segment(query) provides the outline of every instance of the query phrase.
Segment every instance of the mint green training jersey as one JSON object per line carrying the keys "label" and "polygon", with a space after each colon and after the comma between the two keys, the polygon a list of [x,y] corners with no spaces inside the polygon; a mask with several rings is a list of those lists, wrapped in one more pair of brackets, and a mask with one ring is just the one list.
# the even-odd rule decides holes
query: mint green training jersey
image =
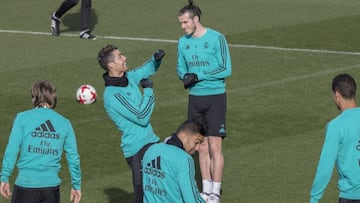
{"label": "mint green training jersey", "polygon": [[145,153],[142,161],[143,169],[143,179],[144,203],[205,203],[204,199],[200,196],[195,179],[195,171],[193,158],[181,148],[173,145],[162,143],[152,145]]}
{"label": "mint green training jersey", "polygon": [[18,175],[15,182],[16,185],[27,188],[42,188],[59,186],[61,182],[58,173],[61,167],[60,163],[63,151],[65,151],[71,178],[72,187],[77,190],[81,190],[81,180],[80,157],[77,150],[77,145],[74,131],[70,121],[52,109],[44,108],[35,108],[30,110],[18,113],[14,121],[7,146],[5,152],[2,164],[1,177],[1,182],[9,182],[9,178],[17,161]]}
{"label": "mint green training jersey", "polygon": [[360,200],[360,108],[354,108],[345,110],[338,116],[336,118],[329,122],[326,128],[325,138],[316,173],[312,187],[310,203],[317,203],[321,198],[331,178],[334,166],[336,165],[338,176],[338,181],[339,197],[347,199]]}
{"label": "mint green training jersey", "polygon": [[225,78],[231,75],[232,67],[230,54],[227,42],[224,35],[210,28],[206,28],[206,32],[201,37],[195,38],[190,35],[185,35],[180,38],[178,44],[177,74],[180,80],[183,80],[186,73],[195,73],[197,76],[199,81],[194,86],[190,88],[190,95],[200,96],[215,95],[225,93]]}
{"label": "mint green training jersey", "polygon": [[154,132],[150,120],[155,104],[155,99],[152,88],[144,88],[142,93],[139,87],[139,82],[143,79],[151,76],[156,73],[161,63],[156,61],[153,57],[140,66],[126,73],[126,76],[128,80],[128,84],[125,86],[114,84],[110,85],[106,85],[103,96],[104,102],[104,107],[108,115],[117,127],[122,132],[121,141],[121,147],[125,158],[128,158],[134,155],[145,145],[149,143],[154,143],[159,141],[159,137]]}

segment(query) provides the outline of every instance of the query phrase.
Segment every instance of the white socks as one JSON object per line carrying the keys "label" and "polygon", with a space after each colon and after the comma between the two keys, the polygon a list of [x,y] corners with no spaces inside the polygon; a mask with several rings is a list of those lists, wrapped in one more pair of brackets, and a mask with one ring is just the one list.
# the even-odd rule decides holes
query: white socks
{"label": "white socks", "polygon": [[204,179],[202,181],[203,189],[203,193],[207,194],[209,195],[212,191],[213,185],[212,180]]}
{"label": "white socks", "polygon": [[203,189],[203,193],[208,194],[214,193],[215,194],[220,195],[221,186],[221,182],[213,182],[212,180],[204,179],[202,181]]}
{"label": "white socks", "polygon": [[221,182],[212,182],[212,189],[211,193],[212,193],[216,194],[220,196]]}

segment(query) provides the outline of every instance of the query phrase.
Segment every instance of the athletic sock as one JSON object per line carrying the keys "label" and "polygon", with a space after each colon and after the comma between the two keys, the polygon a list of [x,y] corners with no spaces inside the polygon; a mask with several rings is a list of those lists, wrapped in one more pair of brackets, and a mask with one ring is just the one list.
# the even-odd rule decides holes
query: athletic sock
{"label": "athletic sock", "polygon": [[212,180],[204,179],[202,180],[203,188],[203,193],[208,194],[210,194],[211,193],[213,188],[213,184]]}
{"label": "athletic sock", "polygon": [[221,182],[212,182],[212,189],[211,193],[212,193],[216,194],[220,196],[221,184]]}

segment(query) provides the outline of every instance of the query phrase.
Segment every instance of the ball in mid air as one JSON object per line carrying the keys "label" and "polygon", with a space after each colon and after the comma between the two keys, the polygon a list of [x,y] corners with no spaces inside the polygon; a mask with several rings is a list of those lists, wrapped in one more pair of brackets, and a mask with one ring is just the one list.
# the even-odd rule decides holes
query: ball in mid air
{"label": "ball in mid air", "polygon": [[94,87],[88,84],[83,84],[85,85],[82,85],[77,89],[76,96],[77,101],[82,104],[91,104],[95,102],[97,97],[97,95],[96,91]]}

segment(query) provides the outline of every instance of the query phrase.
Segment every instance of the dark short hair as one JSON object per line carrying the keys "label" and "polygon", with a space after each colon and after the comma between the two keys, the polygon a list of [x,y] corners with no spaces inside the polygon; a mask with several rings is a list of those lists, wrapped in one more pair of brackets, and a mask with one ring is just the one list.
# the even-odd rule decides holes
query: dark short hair
{"label": "dark short hair", "polygon": [[352,76],[348,74],[339,74],[333,78],[332,85],[332,89],[333,93],[338,92],[339,92],[342,97],[346,99],[350,99],[355,98],[356,90],[356,83]]}
{"label": "dark short hair", "polygon": [[109,62],[113,61],[113,54],[112,54],[114,50],[119,49],[116,46],[112,45],[107,45],[100,50],[98,54],[98,60],[99,64],[103,69],[107,71],[109,70],[108,65]]}
{"label": "dark short hair", "polygon": [[193,135],[198,133],[205,137],[206,133],[205,125],[201,122],[197,120],[185,120],[178,128],[176,131],[176,134],[180,134],[178,133],[183,132]]}
{"label": "dark short hair", "polygon": [[192,0],[189,0],[189,3],[183,7],[183,8],[179,10],[178,15],[179,16],[181,16],[186,13],[189,13],[190,18],[192,19],[196,16],[198,16],[199,17],[199,21],[200,21],[200,16],[201,18],[202,13],[200,9],[197,5],[194,4]]}

